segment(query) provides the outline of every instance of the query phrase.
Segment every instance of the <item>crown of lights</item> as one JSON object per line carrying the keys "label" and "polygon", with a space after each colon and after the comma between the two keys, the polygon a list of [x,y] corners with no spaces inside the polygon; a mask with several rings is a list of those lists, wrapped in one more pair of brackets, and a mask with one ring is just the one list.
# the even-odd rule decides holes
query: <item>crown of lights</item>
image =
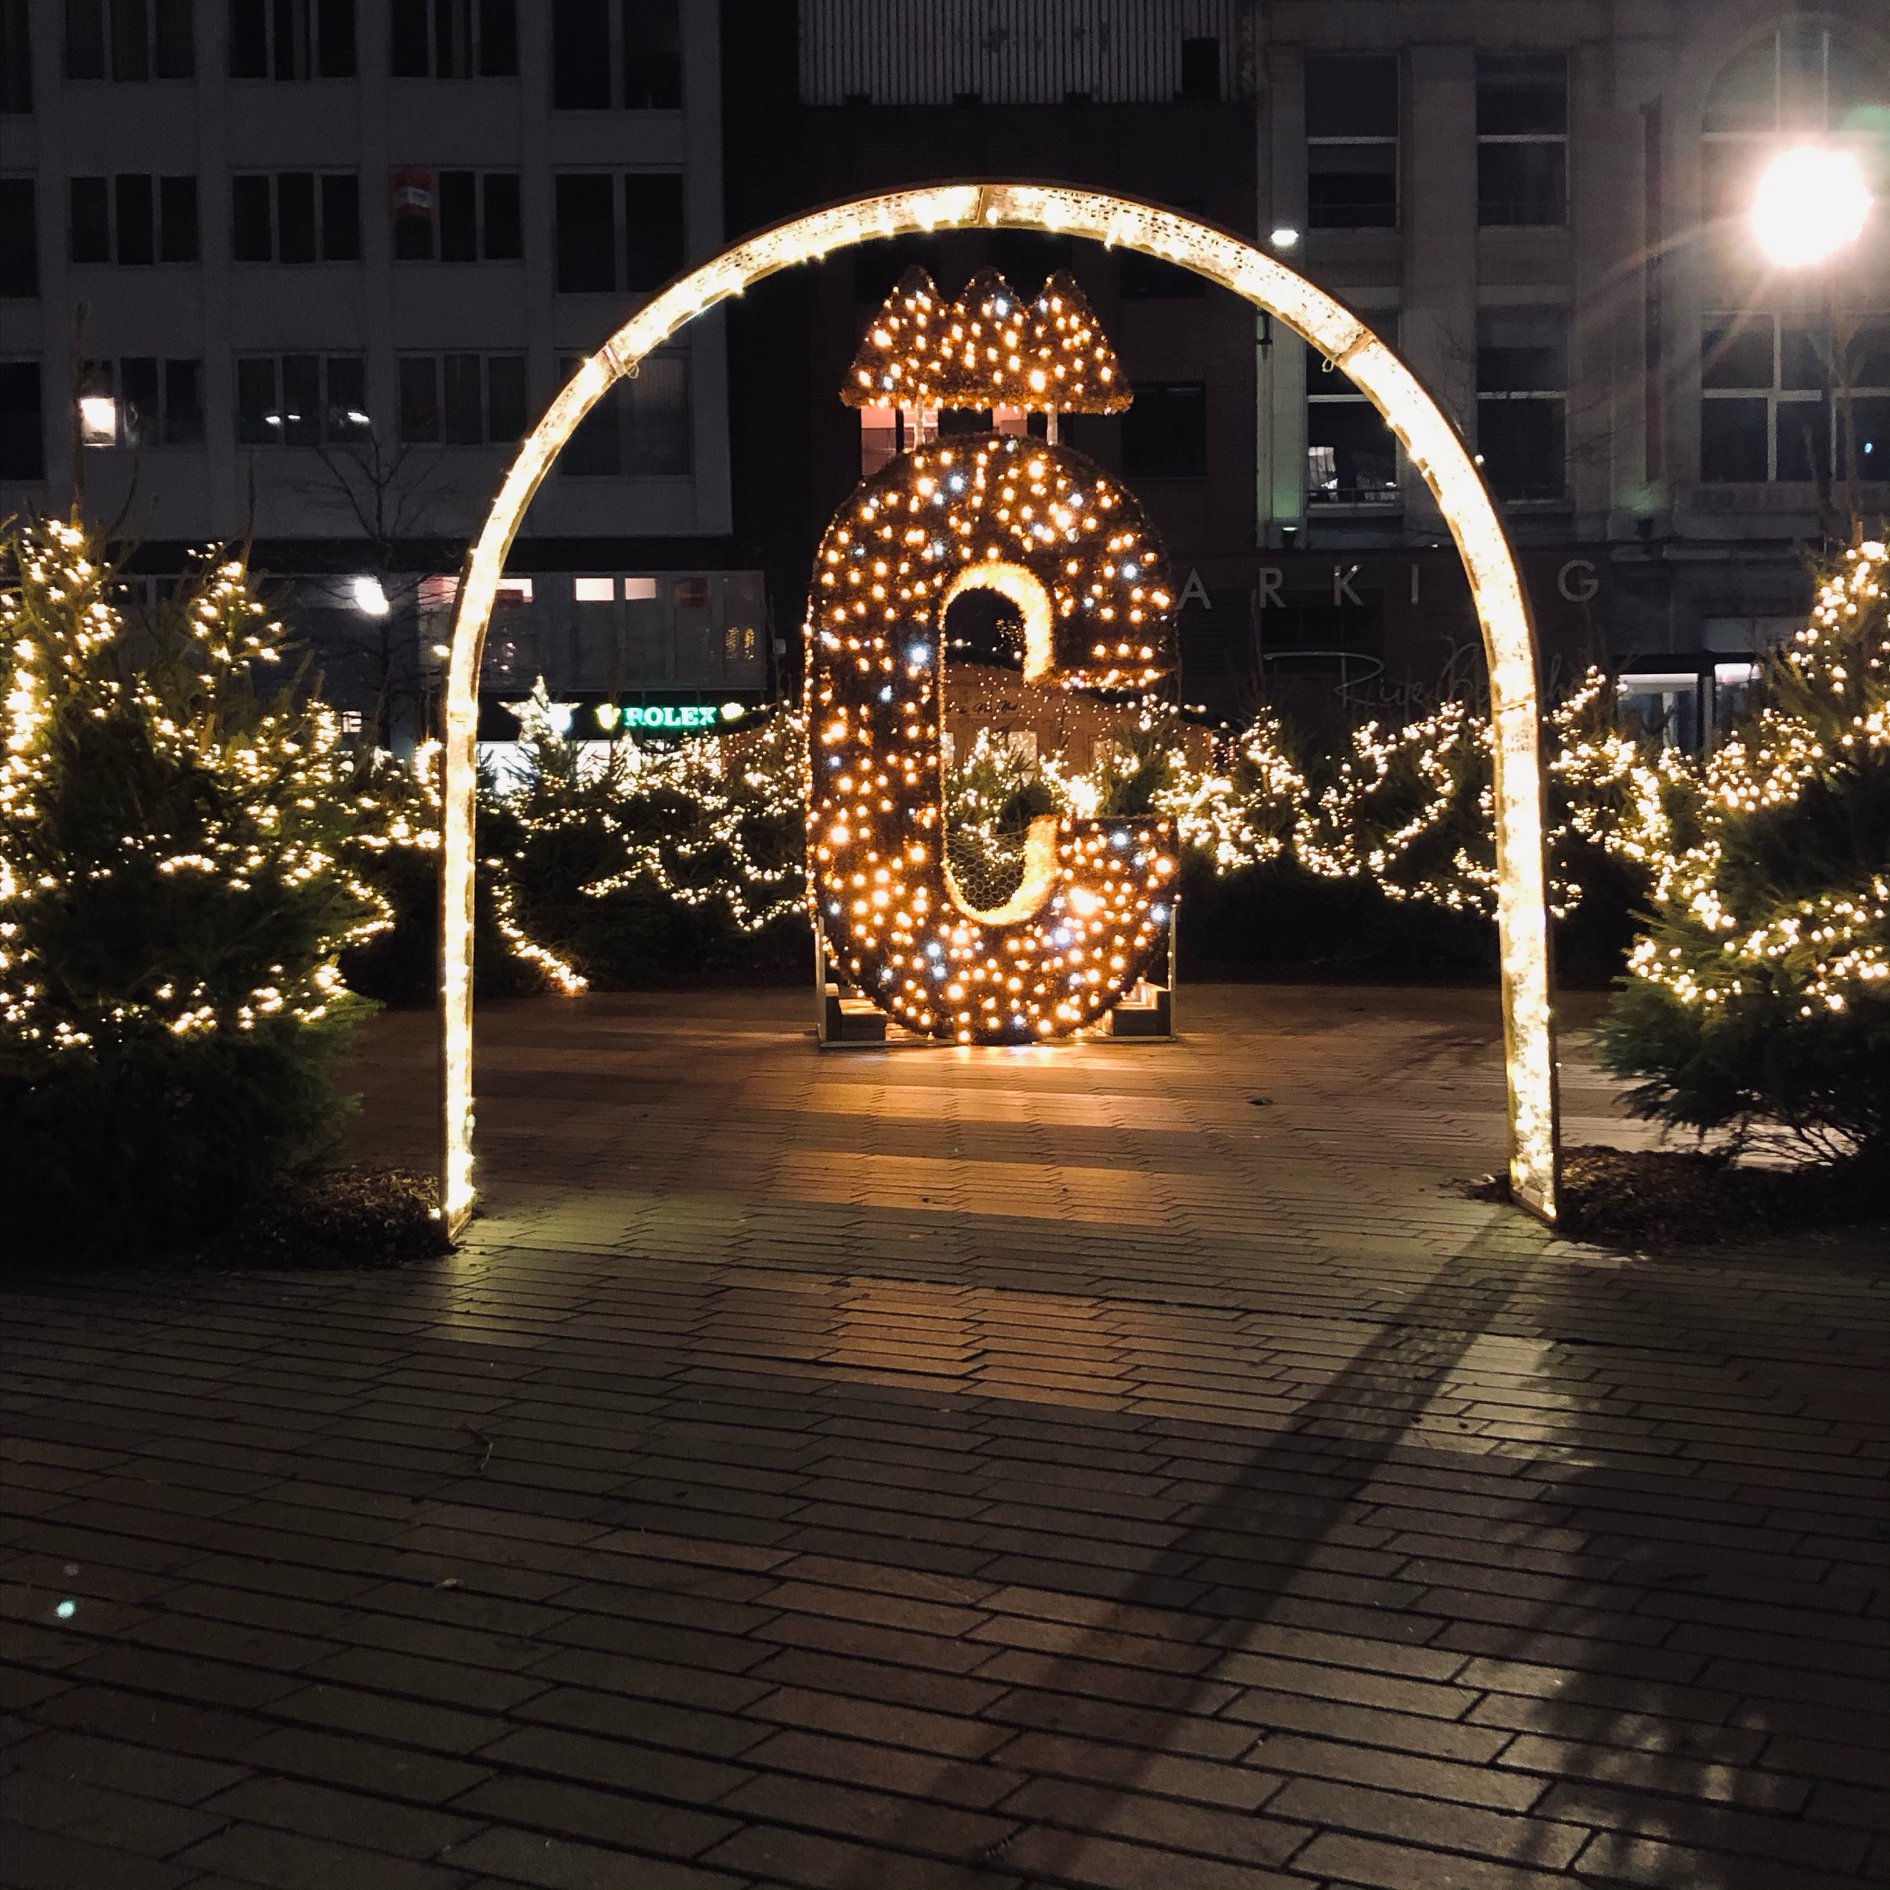
{"label": "crown of lights", "polygon": [[994,267],[976,272],[948,309],[927,271],[914,265],[901,277],[866,330],[842,388],[841,400],[852,407],[939,407],[984,411],[1000,407],[1036,411],[1117,413],[1132,405],[1133,393],[1094,312],[1073,276],[1059,271],[1047,279],[1035,300],[1026,301]]}
{"label": "crown of lights", "polygon": [[914,264],[895,284],[863,336],[841,391],[842,403],[854,407],[917,407],[939,405],[935,385],[946,307],[928,271]]}

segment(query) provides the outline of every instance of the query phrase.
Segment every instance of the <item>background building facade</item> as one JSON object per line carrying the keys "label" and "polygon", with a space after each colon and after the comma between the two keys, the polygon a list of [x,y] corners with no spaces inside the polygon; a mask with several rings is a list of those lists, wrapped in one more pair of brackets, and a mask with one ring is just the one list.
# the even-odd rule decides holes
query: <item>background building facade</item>
{"label": "background building facade", "polygon": [[[0,472],[7,505],[84,503],[138,544],[135,569],[168,573],[193,545],[252,536],[259,566],[296,583],[342,699],[415,721],[460,562],[516,443],[567,372],[647,292],[724,241],[717,10],[654,0],[9,0],[0,9],[6,296],[0,308]],[[725,340],[711,318],[652,361],[587,424],[531,509],[488,666],[494,689],[527,688],[541,670],[556,688],[624,696],[762,691],[768,668],[761,585],[731,539]]]}

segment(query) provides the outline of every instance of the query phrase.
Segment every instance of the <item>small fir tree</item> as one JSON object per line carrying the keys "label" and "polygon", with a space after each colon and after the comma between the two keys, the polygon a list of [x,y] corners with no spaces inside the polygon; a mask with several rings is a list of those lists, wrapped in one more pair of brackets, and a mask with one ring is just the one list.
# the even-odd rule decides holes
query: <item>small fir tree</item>
{"label": "small fir tree", "polygon": [[133,629],[117,572],[79,526],[47,522],[11,532],[0,571],[0,680],[6,691],[7,751],[0,769],[0,1131],[15,1167],[9,1207],[16,1223],[77,1237],[194,1235],[333,1139],[345,1109],[335,1059],[362,1004],[345,990],[336,957],[387,923],[385,904],[347,863],[356,835],[382,818],[374,794],[360,790],[335,717],[283,674],[288,636],[256,597],[241,560],[209,561]]}
{"label": "small fir tree", "polygon": [[1853,547],[1821,586],[1810,622],[1766,668],[1754,714],[1704,765],[1697,840],[1666,862],[1657,882],[1650,930],[1637,944],[1601,1038],[1604,1058],[1615,1074],[1639,1080],[1630,1102],[1637,1114],[1702,1131],[1780,1125],[1811,1151],[1826,1158],[1890,1156],[1890,602],[1890,557],[1880,542]]}

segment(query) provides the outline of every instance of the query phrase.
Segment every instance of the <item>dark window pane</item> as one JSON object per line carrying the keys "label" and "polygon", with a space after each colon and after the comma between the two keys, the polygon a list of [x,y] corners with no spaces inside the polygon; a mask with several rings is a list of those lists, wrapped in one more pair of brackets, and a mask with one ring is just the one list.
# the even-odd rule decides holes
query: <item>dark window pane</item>
{"label": "dark window pane", "polygon": [[110,261],[108,183],[103,177],[73,177],[69,183],[70,219],[70,260],[75,263],[97,263]]}
{"label": "dark window pane", "polygon": [[444,396],[443,400],[444,440],[451,444],[478,444],[483,438],[481,411],[482,365],[479,355],[468,353],[449,353],[442,358]]}
{"label": "dark window pane", "polygon": [[1316,145],[1308,147],[1308,221],[1311,228],[1394,228],[1398,218],[1398,152],[1396,143]]}
{"label": "dark window pane", "polygon": [[630,109],[675,109],[683,103],[680,35],[677,0],[624,0],[624,105]]}
{"label": "dark window pane", "polygon": [[491,77],[513,77],[518,73],[518,42],[516,0],[478,0],[479,75]]}
{"label": "dark window pane", "polygon": [[196,178],[192,176],[172,176],[159,179],[160,260],[167,262],[194,262],[200,259],[200,240]]}
{"label": "dark window pane", "polygon": [[624,178],[626,259],[625,286],[634,291],[654,289],[680,271],[685,256],[683,179],[680,173],[628,173]]}
{"label": "dark window pane", "polygon": [[33,108],[32,77],[28,0],[0,0],[0,114],[30,114]]}
{"label": "dark window pane", "polygon": [[119,426],[121,443],[132,447],[157,445],[160,439],[159,365],[156,359],[148,357],[126,357],[119,363]]}
{"label": "dark window pane", "polygon": [[1564,54],[1478,54],[1476,68],[1477,106],[1476,129],[1479,136],[1565,133],[1567,128],[1567,68]]}
{"label": "dark window pane", "polygon": [[439,173],[439,238],[441,259],[448,261],[472,261],[478,258],[476,179],[472,171],[450,170]]}
{"label": "dark window pane", "polygon": [[0,478],[11,480],[37,480],[44,477],[43,432],[41,406],[40,368],[36,362],[0,362]]}
{"label": "dark window pane", "polygon": [[111,27],[111,77],[119,81],[144,81],[150,77],[149,17],[147,0],[109,0]]}
{"label": "dark window pane", "polygon": [[1830,407],[1823,399],[1781,401],[1777,408],[1777,477],[1780,481],[1811,482],[1828,479],[1831,466]]}
{"label": "dark window pane", "polygon": [[281,437],[289,444],[315,444],[320,442],[322,398],[319,357],[312,354],[295,354],[282,357]]}
{"label": "dark window pane", "polygon": [[483,254],[489,260],[506,260],[522,258],[522,228],[520,180],[516,172],[494,172],[485,175],[482,182],[484,226]]}
{"label": "dark window pane", "polygon": [[237,361],[238,442],[242,445],[265,445],[278,443],[281,436],[280,416],[276,394],[276,363],[271,357],[246,357]]}
{"label": "dark window pane", "polygon": [[1701,480],[1712,483],[1764,481],[1768,476],[1767,400],[1758,397],[1705,399],[1701,404]]}
{"label": "dark window pane", "polygon": [[608,174],[562,174],[555,178],[557,286],[560,291],[610,290],[616,287],[614,220],[613,209],[614,181]]}
{"label": "dark window pane", "polygon": [[1179,97],[1185,101],[1200,102],[1218,102],[1221,96],[1221,43],[1217,37],[1185,38],[1181,44]]}
{"label": "dark window pane", "polygon": [[1398,130],[1398,64],[1394,57],[1311,57],[1305,61],[1306,135],[1311,138],[1340,137],[1396,137]]}
{"label": "dark window pane", "polygon": [[324,260],[335,261],[359,260],[361,248],[358,179],[354,173],[324,175],[321,180],[322,253]]}
{"label": "dark window pane", "polygon": [[426,260],[434,257],[437,201],[437,182],[432,171],[416,167],[408,167],[394,172],[391,199],[394,256],[403,260]]}
{"label": "dark window pane", "polygon": [[[1839,450],[1845,457],[1844,476],[1877,482],[1890,482],[1890,395],[1855,396],[1849,403]],[[1854,453],[1854,470],[1850,459]]]}
{"label": "dark window pane", "polygon": [[232,251],[234,260],[267,262],[272,258],[270,180],[266,175],[249,174],[235,176],[232,181]]}
{"label": "dark window pane", "polygon": [[122,264],[149,264],[156,260],[153,179],[146,174],[119,174],[114,181],[117,261]]}
{"label": "dark window pane", "polygon": [[271,0],[271,21],[273,40],[272,76],[279,81],[305,79],[308,75],[297,0]]}
{"label": "dark window pane", "polygon": [[[622,396],[628,382],[620,381],[614,384],[576,427],[556,463],[563,473],[578,475],[615,475],[621,470]],[[567,379],[579,364],[579,357],[569,357],[560,362],[560,373]]]}
{"label": "dark window pane", "polygon": [[155,73],[158,78],[186,79],[194,76],[194,39],[192,25],[192,0],[156,0]]}
{"label": "dark window pane", "polygon": [[323,415],[324,437],[330,440],[347,440],[367,437],[371,430],[371,421],[366,406],[365,357],[351,355],[329,356],[325,363],[325,403]]}
{"label": "dark window pane", "polygon": [[402,441],[412,443],[434,443],[440,439],[440,423],[437,358],[433,356],[406,356],[398,361],[398,431]]}
{"label": "dark window pane", "polygon": [[1485,143],[1478,146],[1478,221],[1483,227],[1561,225],[1566,219],[1566,145],[1560,141],[1543,143]]}
{"label": "dark window pane", "polygon": [[1564,404],[1560,399],[1480,399],[1478,403],[1478,444],[1485,480],[1499,500],[1560,499],[1565,493]]}
{"label": "dark window pane", "polygon": [[487,438],[495,442],[510,443],[522,438],[527,426],[527,402],[524,355],[494,355],[487,360]]}
{"label": "dark window pane", "polygon": [[265,14],[267,0],[230,0],[228,23],[228,57],[229,73],[232,78],[259,79],[267,77],[267,30]]}
{"label": "dark window pane", "polygon": [[1841,350],[1844,383],[1853,388],[1890,388],[1890,321],[1879,320],[1856,324],[1844,341]]}
{"label": "dark window pane", "polygon": [[1477,389],[1481,393],[1528,392],[1562,392],[1567,390],[1567,316],[1563,310],[1484,310],[1478,315]]}
{"label": "dark window pane", "polygon": [[552,0],[552,104],[559,109],[607,109],[611,104],[610,35],[608,0]]}
{"label": "dark window pane", "polygon": [[1398,496],[1396,442],[1379,413],[1365,400],[1320,400],[1307,403],[1308,474],[1307,495],[1312,502],[1350,504],[1394,502]]}
{"label": "dark window pane", "polygon": [[426,77],[429,73],[429,43],[426,0],[393,0],[390,16],[390,62],[392,77]]}
{"label": "dark window pane", "polygon": [[285,172],[277,174],[277,260],[286,263],[307,263],[317,260],[315,175],[307,172]]}
{"label": "dark window pane", "polygon": [[35,180],[29,177],[0,178],[0,297],[27,298],[38,294]]}
{"label": "dark window pane", "polygon": [[1771,316],[1745,320],[1734,317],[1709,318],[1704,328],[1702,347],[1702,385],[1709,388],[1770,389],[1774,384],[1773,329]]}
{"label": "dark window pane", "polygon": [[356,74],[357,54],[354,0],[318,0],[317,21],[318,47],[317,75],[324,78],[352,78]]}
{"label": "dark window pane", "polygon": [[103,20],[103,0],[66,0],[65,23],[66,77],[77,80],[103,79],[105,75],[105,46]]}
{"label": "dark window pane", "polygon": [[1131,478],[1202,478],[1206,471],[1206,397],[1203,383],[1188,383],[1138,388],[1135,403],[1123,417],[1122,445],[1124,473]]}
{"label": "dark window pane", "polygon": [[1831,379],[1832,357],[1830,333],[1824,324],[1784,320],[1780,330],[1780,386],[1788,391],[1822,391]]}
{"label": "dark window pane", "polygon": [[467,72],[463,34],[465,19],[462,0],[434,0],[433,13],[433,76],[457,78],[466,76]]}
{"label": "dark window pane", "polygon": [[645,358],[635,379],[617,384],[623,389],[627,427],[624,471],[636,475],[678,475],[690,472],[693,461],[687,354],[680,350],[663,350]]}
{"label": "dark window pane", "polygon": [[164,363],[163,413],[164,440],[167,445],[192,445],[201,443],[204,437],[204,426],[201,384],[201,363],[196,360],[169,360]]}

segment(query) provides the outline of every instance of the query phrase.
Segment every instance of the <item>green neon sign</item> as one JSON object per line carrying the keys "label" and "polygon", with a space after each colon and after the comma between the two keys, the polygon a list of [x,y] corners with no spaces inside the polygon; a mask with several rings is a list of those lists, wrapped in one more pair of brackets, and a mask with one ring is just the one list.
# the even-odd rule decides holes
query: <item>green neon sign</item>
{"label": "green neon sign", "polygon": [[625,705],[619,712],[620,725],[626,730],[670,733],[697,732],[713,728],[723,721],[737,719],[746,712],[740,704],[668,704],[664,705]]}

